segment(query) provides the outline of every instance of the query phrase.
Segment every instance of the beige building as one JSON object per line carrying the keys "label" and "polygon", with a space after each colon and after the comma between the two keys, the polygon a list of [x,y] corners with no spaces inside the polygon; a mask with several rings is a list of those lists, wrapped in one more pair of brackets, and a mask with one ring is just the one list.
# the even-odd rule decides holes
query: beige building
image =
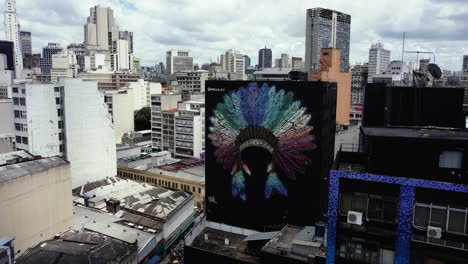
{"label": "beige building", "polygon": [[345,125],[349,124],[350,118],[351,87],[352,75],[353,74],[349,73],[340,72],[340,50],[334,49],[328,48],[330,49],[322,49],[322,53],[320,61],[320,72],[310,72],[309,77],[309,81],[320,81],[337,82],[337,98],[336,117],[336,121],[338,124]]}
{"label": "beige building", "polygon": [[1,214],[0,227],[0,237],[7,236],[15,237],[15,250],[18,254],[22,254],[26,249],[34,246],[41,241],[52,238],[55,234],[63,232],[67,230],[73,226],[73,215],[71,190],[72,188],[70,166],[68,162],[58,157],[46,158],[17,163],[0,167],[0,210]]}
{"label": "beige building", "polygon": [[[132,166],[127,166],[122,163],[122,159],[119,159],[119,164],[117,167],[117,175],[122,178],[134,180],[140,182],[146,182],[158,186],[189,192],[194,195],[194,206],[200,209],[204,209],[205,191],[205,166],[203,161],[196,159],[188,159],[160,166],[149,166],[145,165],[132,168]],[[135,160],[129,160],[128,164],[142,158],[140,157],[135,157]]]}

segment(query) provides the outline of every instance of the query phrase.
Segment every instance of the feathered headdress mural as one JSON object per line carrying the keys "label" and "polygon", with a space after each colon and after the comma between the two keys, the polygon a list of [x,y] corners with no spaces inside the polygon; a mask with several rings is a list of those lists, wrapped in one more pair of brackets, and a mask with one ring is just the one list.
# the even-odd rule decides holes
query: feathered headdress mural
{"label": "feathered headdress mural", "polygon": [[294,101],[292,92],[286,93],[282,90],[277,91],[275,86],[270,87],[265,83],[261,88],[255,83],[250,83],[247,87],[243,87],[236,91],[230,92],[224,95],[223,102],[218,104],[211,119],[211,124],[209,137],[216,148],[215,155],[217,162],[232,174],[232,196],[247,200],[245,180],[251,173],[249,167],[241,160],[241,152],[247,148],[252,147],[264,148],[272,155],[272,159],[267,168],[268,176],[264,191],[266,198],[270,198],[274,192],[284,196],[288,194],[287,189],[278,176],[277,171],[281,171],[290,180],[296,180],[296,173],[304,173],[305,166],[312,161],[302,153],[313,149],[317,146],[311,142],[315,139],[310,133],[314,127],[308,125],[311,115],[306,113],[306,108],[301,106],[301,101]]}

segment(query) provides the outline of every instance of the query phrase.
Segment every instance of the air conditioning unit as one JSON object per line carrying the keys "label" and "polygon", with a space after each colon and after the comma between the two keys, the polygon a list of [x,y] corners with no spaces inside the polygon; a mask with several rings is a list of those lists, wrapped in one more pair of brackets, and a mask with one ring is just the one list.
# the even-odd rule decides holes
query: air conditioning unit
{"label": "air conditioning unit", "polygon": [[431,238],[435,238],[440,239],[442,235],[442,229],[439,227],[428,226],[427,229],[427,237]]}
{"label": "air conditioning unit", "polygon": [[354,211],[348,211],[347,218],[347,223],[358,225],[362,225],[363,213]]}

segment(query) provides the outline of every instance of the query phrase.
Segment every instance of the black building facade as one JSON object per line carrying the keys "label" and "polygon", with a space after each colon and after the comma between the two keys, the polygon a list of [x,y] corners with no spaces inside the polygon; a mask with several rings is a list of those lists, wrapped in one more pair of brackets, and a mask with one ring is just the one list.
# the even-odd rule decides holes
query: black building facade
{"label": "black building facade", "polygon": [[13,71],[15,70],[14,63],[14,43],[11,41],[7,41],[3,40],[1,41],[0,42],[0,54],[4,54],[7,58],[7,70],[11,70]]}

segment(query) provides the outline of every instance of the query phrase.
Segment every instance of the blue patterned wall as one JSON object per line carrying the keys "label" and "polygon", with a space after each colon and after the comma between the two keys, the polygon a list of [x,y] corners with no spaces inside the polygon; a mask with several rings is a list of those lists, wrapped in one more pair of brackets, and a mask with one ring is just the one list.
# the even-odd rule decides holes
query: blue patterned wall
{"label": "blue patterned wall", "polygon": [[332,170],[330,173],[329,188],[328,214],[327,245],[327,264],[335,264],[336,240],[337,222],[339,203],[339,188],[340,178],[344,178],[358,180],[385,183],[400,185],[400,199],[398,217],[398,223],[395,259],[396,264],[409,264],[412,229],[413,207],[415,199],[415,194],[416,188],[426,188],[449,191],[468,193],[468,185],[462,185],[450,183],[429,181],[418,179],[395,177],[353,172]]}

